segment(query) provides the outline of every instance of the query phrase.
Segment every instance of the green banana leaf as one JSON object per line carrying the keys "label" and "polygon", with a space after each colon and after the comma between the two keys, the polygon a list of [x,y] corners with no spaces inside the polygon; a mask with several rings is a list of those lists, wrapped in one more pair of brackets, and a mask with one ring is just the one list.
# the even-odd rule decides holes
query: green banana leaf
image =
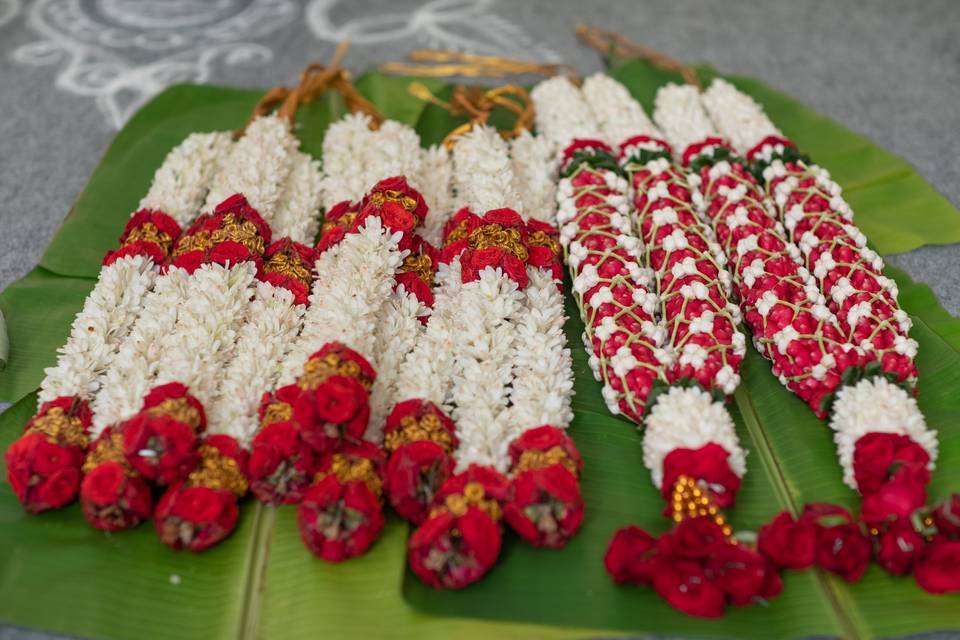
{"label": "green banana leaf", "polygon": [[[77,506],[37,517],[24,514],[5,481],[0,488],[0,621],[91,637],[499,637],[580,637],[622,633],[751,637],[833,635],[856,637],[891,636],[958,627],[958,596],[936,597],[921,592],[910,579],[893,578],[873,567],[857,586],[814,571],[787,574],[784,593],[768,606],[733,610],[721,621],[696,620],[673,611],[647,589],[615,587],[603,571],[601,558],[613,530],[631,521],[658,532],[668,527],[660,514],[663,504],[642,463],[639,434],[631,423],[608,415],[579,344],[582,325],[569,298],[567,333],[576,369],[575,421],[570,429],[585,458],[583,484],[588,516],[581,533],[562,551],[532,550],[507,533],[500,562],[485,580],[460,592],[435,592],[414,579],[404,564],[408,526],[391,517],[382,537],[368,555],[337,566],[316,561],[299,541],[293,508],[273,509],[245,500],[240,527],[228,541],[201,555],[172,552],[160,544],[150,526],[110,536],[88,528]],[[166,152],[189,132],[242,126],[259,93],[208,87],[178,86],[164,92],[141,110],[119,134],[36,269],[0,294],[0,310],[7,318],[11,351],[7,369],[0,376],[0,398],[18,402],[0,417],[0,447],[7,448],[35,408],[35,390],[98,273],[100,257],[113,243]],[[783,129],[839,179],[873,245],[885,254],[927,244],[960,240],[960,215],[905,164],[866,141],[752,80],[732,79],[760,100]],[[753,529],[780,509],[796,509],[806,501],[832,501],[854,507],[857,497],[842,484],[829,430],[773,378],[765,361],[751,351],[744,365],[744,383],[731,406],[742,442],[750,451],[748,470],[731,523],[739,529]],[[960,417],[960,322],[943,310],[929,288],[890,268],[900,287],[902,305],[915,319],[914,337],[920,342],[921,404],[929,423],[941,430],[941,456],[930,494],[941,495],[960,486],[960,438],[949,429]],[[425,143],[438,142],[458,121],[435,105],[426,105],[405,91],[410,79],[372,74],[361,76],[357,85],[386,115],[416,125]],[[341,100],[331,95],[300,110],[298,132],[306,150],[319,157],[324,127],[345,110]],[[626,63],[613,70],[646,105],[668,76],[641,63]],[[421,80],[438,98],[447,99],[452,89],[435,80]]]}

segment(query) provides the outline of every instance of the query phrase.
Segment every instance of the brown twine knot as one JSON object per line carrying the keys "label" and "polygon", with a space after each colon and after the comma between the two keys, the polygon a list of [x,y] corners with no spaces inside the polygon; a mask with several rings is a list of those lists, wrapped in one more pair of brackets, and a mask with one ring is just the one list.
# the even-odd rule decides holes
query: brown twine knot
{"label": "brown twine knot", "polygon": [[439,106],[455,116],[464,115],[468,116],[468,121],[452,130],[444,139],[443,144],[449,148],[453,146],[457,138],[471,130],[475,126],[487,124],[492,113],[498,107],[506,109],[516,116],[513,128],[497,131],[505,140],[517,137],[525,130],[529,130],[533,124],[534,112],[533,103],[527,91],[519,85],[509,84],[491,89],[473,86],[456,85],[449,103],[442,101],[420,82],[412,82],[408,88],[409,92],[423,100]]}
{"label": "brown twine knot", "polygon": [[662,70],[679,73],[686,83],[702,89],[702,85],[697,73],[693,68],[654,49],[639,44],[616,32],[603,30],[580,22],[576,27],[576,33],[587,45],[599,51],[606,56],[615,56],[620,58],[645,60]]}
{"label": "brown twine knot", "polygon": [[331,88],[341,94],[349,110],[354,113],[366,113],[370,118],[374,128],[379,127],[383,119],[374,105],[357,91],[352,82],[349,72],[340,65],[350,44],[345,41],[339,44],[329,65],[314,63],[307,66],[300,74],[300,82],[294,89],[278,86],[267,91],[256,104],[245,126],[235,133],[238,138],[254,119],[268,114],[276,108],[278,116],[286,120],[292,128],[295,122],[296,111],[301,105],[310,103]]}

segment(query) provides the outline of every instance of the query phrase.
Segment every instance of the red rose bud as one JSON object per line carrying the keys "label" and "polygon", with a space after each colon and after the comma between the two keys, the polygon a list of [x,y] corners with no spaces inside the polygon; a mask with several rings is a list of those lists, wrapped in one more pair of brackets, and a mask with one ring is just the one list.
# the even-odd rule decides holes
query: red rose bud
{"label": "red rose bud", "polygon": [[107,253],[103,261],[104,267],[123,257],[130,255],[146,255],[153,259],[155,263],[159,264],[165,261],[175,240],[180,236],[181,230],[178,224],[169,216],[158,210],[141,209],[134,214],[127,223],[119,240],[121,247]]}
{"label": "red rose bud", "polygon": [[307,304],[317,252],[310,247],[293,241],[286,237],[275,242],[268,247],[263,258],[263,264],[258,274],[258,278],[275,286],[286,288],[294,295],[294,304]]}
{"label": "red rose bud", "polygon": [[418,440],[402,445],[393,452],[387,465],[385,477],[385,488],[390,504],[401,517],[415,524],[420,524],[428,517],[429,507],[441,485],[452,475],[455,465],[455,461],[448,451],[432,440]]}
{"label": "red rose bud", "polygon": [[960,494],[954,494],[937,506],[932,515],[938,534],[953,539],[960,537]]}
{"label": "red rose bud", "polygon": [[727,508],[733,506],[736,494],[740,486],[740,478],[733,471],[728,463],[729,453],[721,445],[709,443],[697,449],[677,448],[670,452],[663,461],[663,479],[661,490],[665,498],[669,499],[679,478],[683,476],[695,479],[701,487],[709,493],[712,502],[719,508]]}
{"label": "red rose bud", "polygon": [[94,528],[112,532],[135,527],[151,515],[153,508],[153,498],[151,488],[127,462],[123,453],[123,438],[119,429],[107,427],[91,448],[83,465],[84,476],[80,491],[80,498],[85,517]]}
{"label": "red rose bud", "polygon": [[572,439],[566,434],[565,430],[549,425],[545,425],[527,430],[510,443],[509,450],[512,471],[518,472],[530,469],[543,468],[553,464],[559,464],[578,477],[582,468],[582,459]]}
{"label": "red rose bud", "polygon": [[207,436],[199,450],[200,462],[184,481],[176,483],[167,490],[161,498],[154,515],[154,525],[162,542],[175,549],[185,549],[197,552],[202,551],[226,538],[235,528],[238,516],[238,500],[248,490],[246,453],[232,437],[224,435]]}
{"label": "red rose bud", "polygon": [[604,558],[604,563],[607,573],[619,584],[647,584],[651,582],[654,570],[654,565],[657,548],[657,539],[636,525],[631,525],[618,530],[611,541]]}
{"label": "red rose bud", "polygon": [[176,381],[152,388],[145,397],[140,412],[120,427],[123,438],[123,451],[131,467],[146,479],[161,484],[171,484],[184,478],[196,464],[198,459],[194,450],[197,438],[206,428],[206,416],[201,403],[189,393],[186,386]]}
{"label": "red rose bud", "polygon": [[305,545],[319,558],[332,562],[337,562],[363,554],[373,543],[384,525],[381,501],[383,453],[375,446],[366,442],[327,457],[322,465],[316,481],[307,491],[297,511],[298,526]]}
{"label": "red rose bud", "polygon": [[261,428],[252,441],[249,465],[251,490],[256,497],[263,502],[271,504],[294,504],[300,502],[311,482],[319,462],[314,449],[301,439],[299,431],[291,421],[271,423]]}
{"label": "red rose bud", "polygon": [[501,531],[497,520],[480,507],[471,505],[460,511],[439,511],[432,515],[413,533],[408,542],[408,559],[411,569],[421,580],[437,589],[445,588],[454,589],[462,588],[482,578],[493,565],[499,554],[501,543]]}
{"label": "red rose bud", "polygon": [[326,379],[315,388],[302,391],[293,406],[293,414],[303,440],[311,446],[321,455],[335,450],[345,443],[358,442],[363,436],[368,425],[370,412],[368,391],[354,378],[336,374]]}
{"label": "red rose bud", "polygon": [[814,522],[817,528],[816,552],[815,556],[817,565],[842,577],[849,582],[857,582],[862,576],[871,557],[870,540],[846,510],[839,506],[820,504],[806,506],[802,518]]}
{"label": "red rose bud", "polygon": [[925,485],[929,482],[929,453],[908,436],[889,433],[871,432],[858,439],[855,444],[853,464],[855,478],[861,494],[866,496],[879,490],[893,475],[905,472],[915,476],[919,482]]}
{"label": "red rose bud", "polygon": [[359,212],[359,205],[348,201],[343,201],[333,206],[326,214],[320,232],[320,238],[315,249],[318,255],[339,243],[353,226],[355,220]]}
{"label": "red rose bud", "polygon": [[80,471],[88,441],[88,432],[92,416],[86,401],[70,396],[64,396],[43,404],[26,425],[23,435],[12,443],[5,454],[8,479],[15,494],[27,511],[34,514],[64,506],[75,499],[79,490],[81,475]]}
{"label": "red rose bud", "polygon": [[817,526],[812,520],[806,519],[794,520],[789,512],[782,512],[771,522],[761,527],[758,533],[758,550],[776,565],[782,568],[799,570],[807,568],[815,562],[816,552]]}
{"label": "red rose bud", "polygon": [[928,592],[938,594],[960,592],[960,541],[937,540],[927,545],[918,562],[913,566],[913,574],[919,586]]}
{"label": "red rose bud", "polygon": [[876,560],[887,571],[896,575],[904,575],[910,572],[917,559],[923,554],[926,543],[922,536],[915,531],[908,521],[900,521],[879,536],[876,551]]}
{"label": "red rose bud", "polygon": [[504,514],[506,521],[528,543],[537,547],[562,548],[582,525],[584,504],[577,478],[566,468],[559,463],[542,468],[523,471],[514,476],[512,482],[512,498],[505,503]]}
{"label": "red rose bud", "polygon": [[706,572],[712,582],[724,592],[731,603],[737,606],[743,606],[760,602],[768,601],[780,593],[783,585],[779,574],[769,560],[761,554],[737,543],[731,543],[719,546],[706,562]]}

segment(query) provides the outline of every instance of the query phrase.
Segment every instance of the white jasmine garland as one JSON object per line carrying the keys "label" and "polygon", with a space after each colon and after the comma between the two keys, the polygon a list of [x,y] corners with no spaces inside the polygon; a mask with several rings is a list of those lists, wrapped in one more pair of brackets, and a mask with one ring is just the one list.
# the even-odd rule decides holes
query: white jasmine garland
{"label": "white jasmine garland", "polygon": [[411,187],[420,191],[421,187],[421,169],[422,153],[419,136],[411,126],[392,120],[387,120],[374,132],[370,142],[373,146],[367,149],[364,170],[368,178],[367,190],[380,180],[396,176],[405,176]]}
{"label": "white jasmine garland", "polygon": [[467,206],[478,215],[492,209],[507,207],[518,211],[522,210],[520,199],[514,188],[514,177],[506,143],[494,128],[486,126],[476,126],[460,137],[453,148],[454,180],[457,208]]}
{"label": "white jasmine garland", "polygon": [[603,140],[615,148],[629,138],[642,135],[654,137],[660,133],[639,104],[622,84],[602,73],[598,73],[587,77],[582,86],[582,92],[603,134]]}
{"label": "white jasmine garland", "polygon": [[[679,85],[670,83],[658,90],[655,101],[654,119],[676,152],[681,153],[691,144],[702,141],[714,134],[714,128],[702,107],[697,88],[690,85]],[[719,162],[712,168],[722,172],[721,166],[726,162]],[[712,172],[710,178],[715,178]]]}
{"label": "white jasmine garland", "polygon": [[551,150],[545,139],[534,136],[525,130],[511,141],[510,149],[515,190],[519,195],[526,216],[542,220],[551,224],[556,224],[556,183]]}
{"label": "white jasmine garland", "polygon": [[262,281],[256,283],[254,298],[249,302],[245,315],[246,320],[237,333],[234,356],[219,377],[219,384],[214,401],[206,409],[211,433],[224,433],[233,437],[244,445],[248,445],[259,425],[257,413],[262,394],[273,389],[279,376],[284,358],[299,333],[306,305],[294,304],[294,294],[287,289]]}
{"label": "white jasmine garland", "polygon": [[565,147],[575,139],[599,139],[602,135],[590,108],[580,90],[565,77],[557,76],[539,83],[530,93],[536,107],[535,118],[537,133],[546,140],[554,154],[562,153]]}
{"label": "white jasmine garland", "polygon": [[221,170],[214,179],[204,207],[204,211],[213,211],[217,205],[236,193],[242,193],[248,201],[269,224],[274,222],[284,194],[284,187],[293,167],[294,155],[300,142],[290,132],[287,122],[275,115],[267,115],[256,119],[248,125],[244,134],[233,146],[228,157],[223,163]]}
{"label": "white jasmine garland", "polygon": [[299,151],[293,154],[291,171],[287,178],[275,217],[271,224],[274,238],[288,237],[297,243],[312,244],[318,230],[318,215],[323,195],[320,163],[307,154]]}
{"label": "white jasmine garland", "polygon": [[838,449],[839,460],[844,473],[844,482],[853,489],[857,489],[853,466],[853,458],[856,442],[863,436],[871,432],[890,433],[908,436],[927,451],[930,457],[931,470],[938,454],[938,442],[936,432],[928,428],[914,398],[903,389],[880,376],[859,381],[856,385],[841,387],[836,398],[830,423]]}
{"label": "white jasmine garland", "polygon": [[173,330],[162,339],[156,366],[156,380],[148,386],[178,382],[187,386],[190,391],[205,407],[211,406],[216,396],[222,369],[232,358],[236,348],[238,333],[243,323],[257,269],[255,262],[247,261],[228,266],[212,263],[203,264],[188,278]]}
{"label": "white jasmine garland", "polygon": [[436,247],[442,243],[442,230],[444,225],[453,213],[454,201],[452,188],[453,172],[452,160],[446,147],[442,145],[435,145],[421,151],[421,161],[419,182],[422,187],[421,192],[428,207],[429,213],[424,223],[424,227],[421,232],[424,238]]}
{"label": "white jasmine garland", "polygon": [[762,108],[749,96],[739,91],[731,84],[725,80],[719,78],[714,80],[701,97],[703,104],[720,133],[740,152],[745,152],[770,136],[782,137],[783,135],[763,113]]}
{"label": "white jasmine garland", "polygon": [[183,268],[171,267],[164,274],[157,277],[154,287],[144,299],[142,309],[130,332],[122,342],[111,364],[99,377],[100,393],[95,397],[92,407],[94,413],[92,434],[95,438],[105,427],[130,417],[140,409],[143,398],[150,389],[155,376],[164,338],[172,333],[176,324],[179,307],[184,301],[189,275]]}
{"label": "white jasmine garland", "polygon": [[376,343],[377,312],[393,291],[395,273],[402,263],[405,253],[399,250],[400,233],[390,233],[376,216],[369,218],[357,232],[348,234],[341,242],[324,252],[315,263],[316,278],[311,291],[309,308],[305,315],[303,330],[285,361],[279,385],[291,384],[301,372],[303,365],[310,356],[327,342],[340,341],[366,357],[371,357]]}
{"label": "white jasmine garland", "polygon": [[733,421],[722,403],[714,401],[709,393],[697,387],[686,388],[674,386],[659,396],[645,419],[645,429],[643,441],[644,463],[650,471],[654,485],[660,487],[663,481],[663,461],[669,453],[678,448],[698,449],[710,443],[721,445],[728,453],[728,462],[732,471],[741,477],[746,473],[745,451],[739,445]]}
{"label": "white jasmine garland", "polygon": [[367,166],[369,159],[376,151],[373,145],[374,132],[370,129],[371,119],[367,114],[347,114],[327,127],[323,141],[323,172],[322,185],[324,205],[328,208],[343,200],[358,201],[373,184],[364,170]]}

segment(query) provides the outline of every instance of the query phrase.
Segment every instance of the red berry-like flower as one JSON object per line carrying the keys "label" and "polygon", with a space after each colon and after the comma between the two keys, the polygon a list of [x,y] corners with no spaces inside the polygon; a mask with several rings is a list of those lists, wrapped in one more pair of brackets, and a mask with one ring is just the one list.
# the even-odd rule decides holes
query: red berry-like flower
{"label": "red berry-like flower", "polygon": [[293,405],[294,417],[302,438],[320,454],[334,451],[344,443],[355,442],[361,439],[368,425],[370,410],[367,390],[354,378],[342,375],[334,375],[319,384],[315,389],[303,391]]}
{"label": "red berry-like flower", "polygon": [[412,570],[424,582],[436,588],[460,589],[475,582],[485,575],[493,565],[499,554],[501,543],[501,533],[499,525],[489,514],[477,507],[470,506],[461,516],[448,512],[441,512],[428,518],[411,536],[408,543],[408,559]]}
{"label": "red berry-like flower", "polygon": [[916,532],[908,521],[900,521],[886,530],[879,538],[876,549],[876,560],[887,571],[896,575],[904,575],[910,572],[917,559],[921,557],[925,550],[926,542],[921,535]]}
{"label": "red berry-like flower", "polygon": [[122,425],[124,455],[132,468],[145,478],[163,485],[172,484],[186,477],[199,461],[199,457],[196,451],[197,436],[194,430],[185,423],[166,415],[151,416],[146,412],[141,412]]}
{"label": "red berry-like flower", "polygon": [[372,545],[382,529],[384,522],[380,500],[363,481],[341,482],[335,474],[329,474],[311,486],[307,491],[297,510],[297,522],[304,544],[317,556],[326,561],[337,562],[362,554]]}
{"label": "red berry-like flower", "polygon": [[938,540],[928,544],[920,558],[913,567],[913,574],[919,586],[930,593],[953,593],[960,592],[960,542],[956,541]]}
{"label": "red berry-like flower", "polygon": [[249,461],[251,490],[258,499],[266,503],[275,504],[294,504],[300,501],[311,482],[319,462],[317,455],[312,447],[303,441],[298,430],[292,422],[286,421],[269,424],[261,429],[253,439]]}
{"label": "red berry-like flower", "polygon": [[669,498],[678,479],[683,476],[695,479],[708,487],[712,501],[719,508],[733,507],[736,493],[740,486],[740,478],[729,466],[729,452],[719,444],[709,443],[697,449],[676,448],[665,457],[663,463],[663,479],[661,490],[665,498]]}
{"label": "red berry-like flower", "polygon": [[139,475],[131,474],[123,462],[108,462],[98,465],[85,475],[81,487],[80,496],[84,514],[86,518],[94,528],[112,532],[132,528],[150,517],[153,507],[153,499],[151,488]]}
{"label": "red berry-like flower", "polygon": [[387,465],[385,477],[385,488],[390,504],[401,517],[415,524],[420,524],[428,517],[429,507],[441,485],[452,475],[455,463],[452,457],[443,447],[431,440],[419,440],[402,445],[392,454]]}
{"label": "red berry-like flower", "polygon": [[707,561],[706,566],[707,573],[713,583],[721,589],[733,605],[743,606],[771,599],[780,593],[783,585],[779,574],[769,560],[759,553],[737,543],[730,543],[718,547]]}
{"label": "red berry-like flower", "polygon": [[779,567],[798,570],[808,568],[815,560],[816,554],[817,526],[813,520],[807,519],[794,520],[789,512],[782,512],[771,522],[761,527],[758,533],[758,550]]}
{"label": "red berry-like flower", "polygon": [[817,504],[806,506],[802,518],[812,520],[817,525],[816,561],[817,565],[840,576],[849,582],[857,582],[865,571],[871,556],[871,548],[870,541],[861,528],[844,508],[832,505]]}
{"label": "red berry-like flower", "polygon": [[895,475],[905,473],[916,476],[916,480],[925,486],[929,481],[928,465],[930,461],[929,453],[908,436],[890,433],[871,432],[858,439],[855,444],[853,466],[858,488],[863,495],[869,495],[877,491]]}
{"label": "red berry-like flower", "polygon": [[513,477],[511,497],[504,505],[504,515],[507,522],[524,540],[536,547],[562,548],[582,525],[584,504],[577,477],[561,464],[553,464],[543,468],[523,471]]}
{"label": "red berry-like flower", "polygon": [[611,541],[604,558],[604,563],[607,573],[619,584],[632,584],[641,585],[650,583],[654,572],[654,565],[657,548],[657,539],[636,525],[631,525],[618,530]]}
{"label": "red berry-like flower", "polygon": [[672,559],[668,561],[659,561],[655,563],[652,578],[654,590],[673,607],[689,615],[706,618],[717,618],[723,615],[726,604],[725,592],[707,577],[704,569],[700,563],[692,560]]}

